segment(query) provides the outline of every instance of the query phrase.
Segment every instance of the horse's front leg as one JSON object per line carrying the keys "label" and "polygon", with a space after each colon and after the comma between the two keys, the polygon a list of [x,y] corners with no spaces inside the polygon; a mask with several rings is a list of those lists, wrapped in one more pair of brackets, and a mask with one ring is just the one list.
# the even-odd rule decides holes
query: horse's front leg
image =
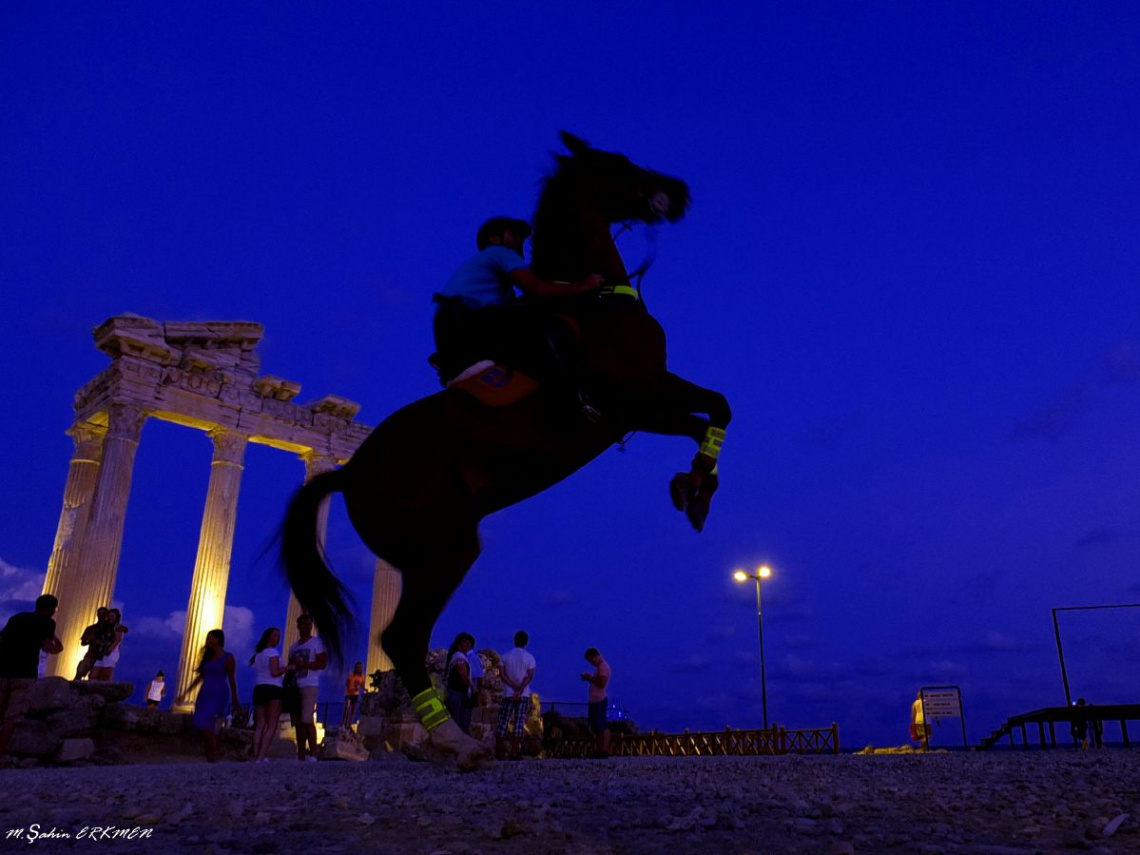
{"label": "horse's front leg", "polygon": [[[664,380],[654,389],[653,404],[659,415],[640,420],[639,428],[655,432],[689,435],[698,445],[698,450],[693,459],[689,473],[678,473],[670,482],[670,495],[677,509],[685,512],[696,531],[702,531],[709,512],[711,500],[719,484],[717,462],[731,413],[727,400],[721,393],[701,387],[671,373],[666,373]],[[655,430],[654,420],[671,420],[677,430],[659,429],[666,425],[662,421]],[[691,415],[704,412],[708,417],[707,421]]]}

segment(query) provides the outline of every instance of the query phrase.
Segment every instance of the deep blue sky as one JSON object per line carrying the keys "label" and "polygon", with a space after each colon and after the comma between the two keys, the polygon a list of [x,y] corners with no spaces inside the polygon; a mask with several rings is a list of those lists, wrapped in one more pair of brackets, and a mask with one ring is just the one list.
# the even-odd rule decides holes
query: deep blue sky
{"label": "deep blue sky", "polygon": [[[38,591],[57,522],[69,455],[72,394],[107,363],[91,343],[90,328],[124,311],[164,320],[247,319],[265,324],[262,370],[303,383],[302,400],[332,392],[360,402],[366,424],[436,387],[429,369],[431,294],[472,248],[474,227],[492,213],[530,214],[560,128],[689,181],[695,202],[687,220],[663,231],[645,295],[669,333],[672,370],[729,395],[735,414],[721,462],[722,486],[705,534],[696,536],[668,503],[666,482],[692,453],[687,442],[641,436],[547,493],[484,523],[484,554],[440,621],[433,643],[444,647],[460,628],[503,650],[515,628],[529,628],[544,699],[583,701],[581,650],[596,644],[614,665],[613,695],[644,725],[669,730],[756,726],[761,716],[753,590],[729,580],[735,566],[770,562],[776,571],[764,594],[770,716],[791,726],[839,722],[845,744],[901,742],[913,693],[920,685],[961,684],[973,740],[1013,713],[1062,701],[1049,607],[1140,601],[1140,241],[1140,22],[1132,3],[718,3],[166,4],[26,3],[0,8],[0,291],[8,388],[0,542],[6,613]],[[209,465],[210,443],[196,431],[149,422],[139,451],[117,592],[130,626],[120,674],[138,679],[177,665],[177,636],[163,622],[185,607]],[[227,627],[240,654],[258,629],[284,620],[284,590],[269,563],[254,563],[303,467],[287,455],[251,446],[243,485]],[[1136,701],[1140,614],[1122,610],[1065,616],[1066,650],[1075,692],[1097,702]],[[329,543],[336,567],[368,603],[371,560],[337,507]],[[635,235],[621,244],[635,265],[644,249]]]}

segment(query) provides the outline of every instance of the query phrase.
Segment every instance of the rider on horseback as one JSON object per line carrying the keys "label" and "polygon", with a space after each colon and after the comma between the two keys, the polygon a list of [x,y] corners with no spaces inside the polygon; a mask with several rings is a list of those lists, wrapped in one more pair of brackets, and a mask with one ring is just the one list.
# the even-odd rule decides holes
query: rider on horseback
{"label": "rider on horseback", "polygon": [[[577,384],[579,372],[576,348],[541,301],[577,296],[601,287],[603,277],[595,274],[573,283],[548,281],[534,274],[526,265],[523,249],[532,227],[524,220],[495,216],[481,225],[477,233],[478,252],[459,267],[441,291],[433,297],[438,306],[433,323],[437,353],[432,360],[445,386],[467,374],[467,370],[486,360],[528,370],[540,378],[560,375]],[[515,287],[522,292],[524,299],[516,298]]]}

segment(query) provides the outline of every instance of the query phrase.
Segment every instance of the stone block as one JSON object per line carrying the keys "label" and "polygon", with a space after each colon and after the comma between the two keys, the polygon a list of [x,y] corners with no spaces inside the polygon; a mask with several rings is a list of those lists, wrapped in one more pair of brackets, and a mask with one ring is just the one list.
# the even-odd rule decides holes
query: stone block
{"label": "stone block", "polygon": [[100,722],[102,726],[110,729],[127,730],[133,730],[138,721],[138,710],[120,702],[108,702],[102,710]]}
{"label": "stone block", "polygon": [[102,696],[106,702],[124,701],[134,693],[134,683],[122,681],[86,681],[73,681],[72,687],[82,695],[96,694]]}
{"label": "stone block", "polygon": [[87,735],[94,725],[99,713],[77,706],[68,709],[59,710],[48,715],[44,720],[52,730],[62,737]]}
{"label": "stone block", "polygon": [[363,737],[378,736],[383,734],[389,725],[389,719],[385,716],[361,716],[357,724],[356,729],[357,734]]}
{"label": "stone block", "polygon": [[26,719],[17,723],[9,749],[10,754],[23,757],[50,757],[58,751],[62,744],[63,740],[46,722]]}
{"label": "stone block", "polygon": [[73,705],[72,691],[70,682],[61,677],[46,677],[35,681],[29,693],[29,703],[27,712],[29,716],[36,717],[59,710],[67,709]]}
{"label": "stone block", "polygon": [[68,763],[93,757],[95,750],[94,740],[88,738],[75,738],[73,739],[64,739],[60,748],[53,758],[53,762],[60,763]]}
{"label": "stone block", "polygon": [[171,735],[177,735],[191,729],[190,721],[191,717],[187,714],[168,712],[159,712],[156,728],[159,733]]}
{"label": "stone block", "polygon": [[396,748],[406,745],[419,745],[427,742],[427,731],[418,723],[408,723],[406,724],[395,724],[389,727],[384,737],[386,741]]}

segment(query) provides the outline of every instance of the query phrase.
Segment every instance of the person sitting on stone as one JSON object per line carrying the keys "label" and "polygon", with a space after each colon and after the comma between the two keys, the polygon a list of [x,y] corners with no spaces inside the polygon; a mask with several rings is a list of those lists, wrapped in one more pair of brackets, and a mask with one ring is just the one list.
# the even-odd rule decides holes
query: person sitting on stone
{"label": "person sitting on stone", "polygon": [[596,274],[574,283],[553,282],[537,276],[526,265],[523,248],[532,228],[525,220],[494,216],[479,227],[476,238],[478,252],[459,267],[434,299],[437,304],[433,327],[437,352],[432,359],[445,386],[483,359],[512,364],[522,362],[537,375],[559,373],[578,384],[581,373],[576,348],[568,332],[535,301],[516,299],[516,288],[525,296],[545,300],[578,296],[600,288],[604,279]]}

